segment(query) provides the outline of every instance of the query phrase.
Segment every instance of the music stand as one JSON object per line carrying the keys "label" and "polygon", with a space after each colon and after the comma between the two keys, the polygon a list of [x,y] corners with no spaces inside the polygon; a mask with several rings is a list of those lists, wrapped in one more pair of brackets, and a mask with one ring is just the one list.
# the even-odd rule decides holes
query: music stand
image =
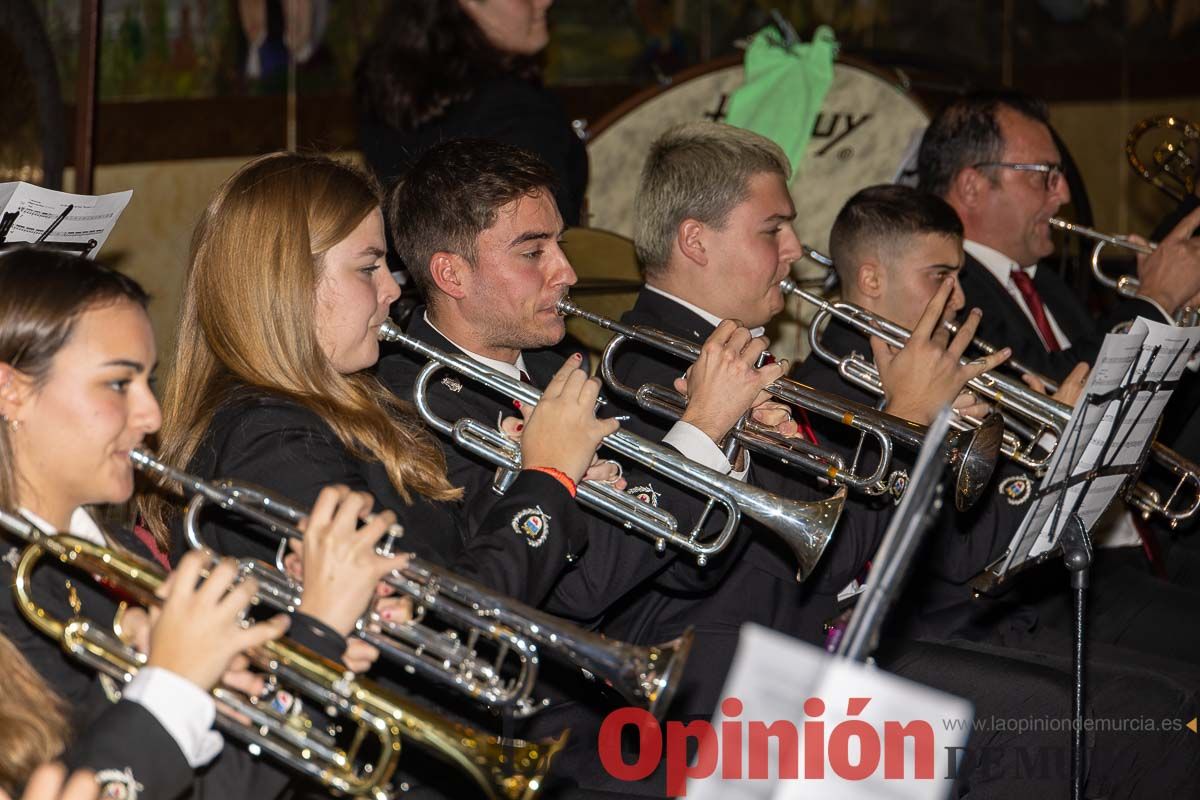
{"label": "music stand", "polygon": [[[1154,439],[1152,434],[1163,407],[1152,402],[1175,387],[1175,377],[1191,347],[1184,346],[1165,348],[1157,337],[1144,337],[1121,378],[1111,388],[1096,390],[1091,380],[1057,446],[1046,480],[1035,494],[1035,501],[997,571],[994,564],[971,584],[981,591],[996,586],[1010,575],[1059,553],[1069,574],[1073,601],[1073,665],[1071,778],[1072,800],[1081,800],[1084,770],[1083,757],[1085,681],[1086,601],[1094,552],[1084,508],[1093,526],[1100,513],[1117,495],[1123,495],[1142,469]],[[1104,363],[1111,343],[1107,341],[1096,363]],[[1110,337],[1113,351],[1118,349],[1120,337]],[[1137,447],[1137,458],[1128,458],[1130,447]],[[1133,436],[1136,428],[1144,432],[1140,441]]]}

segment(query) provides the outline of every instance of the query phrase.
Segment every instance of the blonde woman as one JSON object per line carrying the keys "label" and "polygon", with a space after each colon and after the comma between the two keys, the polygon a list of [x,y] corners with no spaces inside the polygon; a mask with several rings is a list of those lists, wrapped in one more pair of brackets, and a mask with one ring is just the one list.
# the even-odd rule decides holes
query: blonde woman
{"label": "blonde woman", "polygon": [[[474,531],[465,524],[459,489],[447,481],[443,452],[411,407],[395,398],[371,374],[379,353],[378,331],[399,291],[384,263],[386,244],[378,188],[363,172],[323,156],[278,153],[250,161],[220,188],[195,229],[171,381],[165,396],[161,454],[196,474],[252,482],[303,505],[312,503],[321,486],[333,481],[373,495],[382,508],[395,512],[406,532],[398,547],[448,565],[522,601],[537,605],[584,543],[575,523],[574,492],[600,442],[618,423],[596,419],[593,412],[600,385],[577,368],[579,359],[569,360],[550,385],[522,434],[524,469],[506,495]],[[214,511],[204,532],[223,551],[269,557],[272,540],[248,538],[238,522]],[[157,536],[177,542],[169,533],[169,508],[151,500],[145,514]]]}

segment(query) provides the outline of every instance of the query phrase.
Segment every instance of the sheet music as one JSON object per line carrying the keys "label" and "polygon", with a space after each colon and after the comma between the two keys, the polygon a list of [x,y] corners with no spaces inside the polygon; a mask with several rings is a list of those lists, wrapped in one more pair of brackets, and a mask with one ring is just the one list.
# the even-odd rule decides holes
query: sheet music
{"label": "sheet music", "polygon": [[[831,656],[822,649],[753,623],[742,627],[739,645],[721,698],[736,697],[744,705],[740,714],[730,719],[719,713],[712,726],[719,733],[724,722],[740,723],[742,779],[722,778],[722,769],[735,758],[727,750],[728,736],[721,741],[722,752],[711,776],[687,780],[688,800],[788,800],[817,797],[836,797],[842,800],[893,798],[900,800],[928,800],[945,797],[954,781],[946,779],[948,754],[965,745],[973,718],[973,706],[969,701],[904,679],[864,664]],[[831,763],[830,752],[842,738],[832,732],[846,720],[866,724],[878,732],[881,748],[878,768],[865,778],[850,781],[840,776]],[[779,738],[771,738],[766,760],[767,777],[749,778],[750,722],[770,724],[776,721],[791,722],[798,734],[795,744],[799,778],[779,780]],[[884,757],[897,740],[886,736],[886,723],[905,725],[914,722],[927,723],[932,732],[933,778],[914,779],[917,746],[910,736],[903,741],[905,779],[885,778]],[[824,775],[817,778],[807,773],[805,737],[814,733],[803,724],[808,720],[822,723],[820,746]],[[805,715],[804,704],[811,698],[820,698],[825,708],[818,716]],[[855,714],[847,713],[849,698],[868,698],[866,706]],[[858,764],[862,754],[855,744],[849,748],[849,763]]]}
{"label": "sheet music", "polygon": [[72,250],[77,253],[93,239],[96,243],[86,254],[93,259],[107,239],[132,196],[132,190],[102,195],[78,195],[43,188],[22,181],[0,183],[0,223],[7,227],[3,242],[36,242],[52,225],[54,230],[46,237],[44,245],[52,247],[57,243],[69,243],[81,246]]}
{"label": "sheet music", "polygon": [[1173,388],[1168,383],[1178,379],[1186,367],[1188,354],[1194,351],[1200,339],[1200,328],[1182,328],[1138,318],[1126,334],[1107,334],[1083,394],[1094,399],[1109,397],[1104,403],[1078,403],[1039,486],[1039,493],[1013,539],[1001,571],[1054,549],[1071,510],[1075,510],[1090,531],[1127,481],[1126,473],[1092,475],[1090,480],[1070,483],[1061,492],[1048,490],[1093,471],[1135,466],[1149,445]]}

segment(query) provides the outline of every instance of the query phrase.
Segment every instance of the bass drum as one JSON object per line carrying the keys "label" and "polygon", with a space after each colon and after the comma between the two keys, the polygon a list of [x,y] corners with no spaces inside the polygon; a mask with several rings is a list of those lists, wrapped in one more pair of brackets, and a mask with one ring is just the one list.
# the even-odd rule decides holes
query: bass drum
{"label": "bass drum", "polygon": [[[835,65],[833,82],[817,117],[805,156],[790,185],[797,212],[796,230],[804,243],[826,252],[829,230],[839,209],[855,191],[873,184],[895,182],[910,160],[915,162],[916,147],[930,117],[923,105],[903,88],[901,80],[861,61],[843,57]],[[679,74],[669,86],[652,88],[629,99],[589,128],[590,181],[587,196],[588,226],[612,231],[628,237],[633,236],[633,200],[641,168],[652,141],[672,126],[698,119],[723,119],[730,95],[744,82],[740,56],[700,66]]]}
{"label": "bass drum", "polygon": [[[915,171],[916,150],[930,116],[922,103],[905,89],[902,74],[891,74],[860,60],[842,56],[835,64],[834,80],[817,117],[805,155],[789,186],[798,213],[795,228],[803,243],[827,253],[829,231],[840,208],[853,193],[869,185],[894,182]],[[739,55],[683,71],[668,86],[649,89],[634,96],[589,127],[590,180],[585,214],[589,227],[612,231],[626,237],[633,237],[633,202],[642,165],[653,141],[671,126],[701,119],[723,119],[731,94],[743,84],[743,66]],[[772,326],[773,350],[781,356],[796,357],[807,351],[799,324],[784,319]],[[819,278],[824,272],[813,264],[796,265],[801,278]],[[789,298],[789,319],[794,320],[812,315]]]}

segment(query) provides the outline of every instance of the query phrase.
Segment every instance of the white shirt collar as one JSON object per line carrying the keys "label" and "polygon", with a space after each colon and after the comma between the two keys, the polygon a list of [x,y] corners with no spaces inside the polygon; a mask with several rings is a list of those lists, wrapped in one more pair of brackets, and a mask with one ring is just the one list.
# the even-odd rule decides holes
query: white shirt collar
{"label": "white shirt collar", "polygon": [[480,355],[469,350],[453,340],[443,332],[430,320],[427,311],[424,314],[424,320],[436,331],[452,344],[473,360],[481,363],[513,379],[520,380],[521,373],[529,374],[524,361],[523,353],[519,353],[515,363],[509,363]]}
{"label": "white shirt collar", "polygon": [[1011,271],[1015,268],[1021,269],[1032,279],[1036,276],[1037,264],[1026,266],[1018,265],[1015,260],[992,248],[971,240],[964,240],[963,246],[965,251],[978,261],[999,281],[1003,284],[1007,284],[1011,276]]}
{"label": "white shirt collar", "polygon": [[[714,328],[722,322],[722,318],[715,315],[664,290],[649,284],[645,284],[645,288],[667,298],[688,309],[710,323]],[[749,330],[752,336],[758,337],[763,335],[765,328],[761,326]]]}
{"label": "white shirt collar", "polygon": [[[78,507],[72,513],[69,523],[69,533],[99,546],[106,546],[107,542],[99,526],[87,511],[82,507]],[[22,507],[17,510],[26,520],[45,533],[53,536],[59,532],[54,526],[27,508]]]}

